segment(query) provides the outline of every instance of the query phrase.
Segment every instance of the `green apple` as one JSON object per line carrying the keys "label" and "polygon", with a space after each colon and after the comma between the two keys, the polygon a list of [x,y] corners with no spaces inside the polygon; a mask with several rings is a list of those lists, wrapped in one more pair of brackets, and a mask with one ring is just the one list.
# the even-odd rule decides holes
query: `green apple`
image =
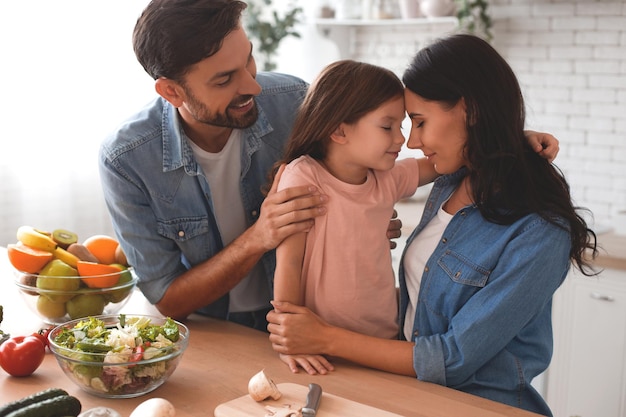
{"label": "green apple", "polygon": [[49,262],[44,267],[39,273],[36,284],[37,288],[44,290],[42,294],[50,298],[54,302],[59,303],[67,301],[75,295],[70,292],[76,291],[79,287],[81,283],[77,270],[66,263],[58,259],[54,259]]}
{"label": "green apple", "polygon": [[40,295],[37,300],[36,307],[38,312],[43,316],[50,319],[63,317],[66,313],[66,309],[64,301],[59,303],[51,301],[49,297]]}
{"label": "green apple", "polygon": [[[107,298],[113,303],[117,303],[123,301],[128,295],[132,290],[133,286],[129,288],[126,288],[114,290],[107,294]],[[133,280],[132,274],[127,267],[121,264],[111,264],[119,267],[122,271],[120,277],[115,287],[123,286],[127,284]]]}
{"label": "green apple", "polygon": [[103,295],[99,294],[91,294],[85,293],[77,296],[68,301],[65,305],[68,314],[70,315],[71,319],[75,319],[90,316],[94,316],[102,314],[105,306],[107,302]]}

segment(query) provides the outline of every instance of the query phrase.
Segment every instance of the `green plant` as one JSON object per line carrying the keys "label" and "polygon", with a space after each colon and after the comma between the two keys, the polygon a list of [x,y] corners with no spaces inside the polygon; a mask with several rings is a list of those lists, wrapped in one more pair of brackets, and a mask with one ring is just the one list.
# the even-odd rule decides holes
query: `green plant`
{"label": "green plant", "polygon": [[266,10],[272,6],[272,0],[249,0],[247,9],[245,26],[248,34],[253,38],[257,40],[256,50],[260,52],[263,57],[263,71],[271,71],[277,68],[274,59],[280,43],[286,37],[291,36],[299,38],[300,34],[293,27],[300,22],[300,17],[303,11],[301,7],[294,6],[290,4],[282,16],[274,9],[270,10]]}
{"label": "green plant", "polygon": [[488,10],[488,2],[485,0],[455,0],[456,6],[456,15],[461,29],[482,37],[488,41],[492,40],[493,36],[491,29],[493,25],[491,17]]}

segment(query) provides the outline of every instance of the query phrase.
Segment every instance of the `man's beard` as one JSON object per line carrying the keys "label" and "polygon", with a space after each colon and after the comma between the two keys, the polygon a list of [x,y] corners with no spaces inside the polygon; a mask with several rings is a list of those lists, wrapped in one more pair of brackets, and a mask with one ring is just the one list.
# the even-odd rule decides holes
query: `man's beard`
{"label": "man's beard", "polygon": [[211,113],[204,104],[199,101],[192,93],[189,89],[185,88],[189,106],[189,112],[196,121],[207,124],[217,126],[230,128],[243,129],[252,126],[256,121],[258,117],[258,110],[254,101],[251,109],[246,113],[237,117],[231,117],[228,113],[228,109],[232,106],[236,106],[253,98],[251,95],[246,96],[242,96],[230,103],[225,113]]}

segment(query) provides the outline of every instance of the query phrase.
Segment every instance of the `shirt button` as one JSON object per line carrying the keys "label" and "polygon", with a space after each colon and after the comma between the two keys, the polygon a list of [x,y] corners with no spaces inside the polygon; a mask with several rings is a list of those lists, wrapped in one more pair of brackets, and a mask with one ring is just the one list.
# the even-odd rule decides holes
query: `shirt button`
{"label": "shirt button", "polygon": [[429,271],[429,267],[427,265],[424,269],[425,272],[428,272]]}
{"label": "shirt button", "polygon": [[459,271],[458,270],[455,274],[455,278],[459,278],[461,276],[461,272]]}
{"label": "shirt button", "polygon": [[445,238],[442,238],[442,242],[445,243],[447,243],[447,238],[443,237]]}
{"label": "shirt button", "polygon": [[181,231],[178,232],[178,236],[180,237],[184,237],[185,233],[185,232],[181,230]]}
{"label": "shirt button", "polygon": [[257,210],[253,210],[251,213],[251,214],[253,217],[257,217],[258,213],[258,212]]}

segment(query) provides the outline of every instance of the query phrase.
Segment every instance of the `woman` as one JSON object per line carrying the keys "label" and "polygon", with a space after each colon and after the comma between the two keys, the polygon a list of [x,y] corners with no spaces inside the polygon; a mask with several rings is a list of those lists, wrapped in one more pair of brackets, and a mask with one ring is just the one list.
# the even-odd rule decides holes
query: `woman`
{"label": "woman", "polygon": [[321,354],[344,358],[363,365],[436,383],[545,415],[552,415],[546,403],[529,383],[548,367],[552,352],[551,297],[567,275],[571,262],[585,274],[592,274],[584,254],[590,248],[595,256],[595,236],[573,206],[567,182],[556,168],[532,151],[524,137],[524,103],[516,77],[504,59],[485,41],[470,35],[455,35],[441,40],[417,53],[404,75],[406,111],[413,122],[407,146],[421,149],[441,176],[435,182],[419,224],[408,240],[400,268],[400,318],[401,340],[390,340],[364,335],[329,325],[305,308],[285,303],[274,303],[275,310],[268,314],[270,338],[275,350],[283,354]]}

